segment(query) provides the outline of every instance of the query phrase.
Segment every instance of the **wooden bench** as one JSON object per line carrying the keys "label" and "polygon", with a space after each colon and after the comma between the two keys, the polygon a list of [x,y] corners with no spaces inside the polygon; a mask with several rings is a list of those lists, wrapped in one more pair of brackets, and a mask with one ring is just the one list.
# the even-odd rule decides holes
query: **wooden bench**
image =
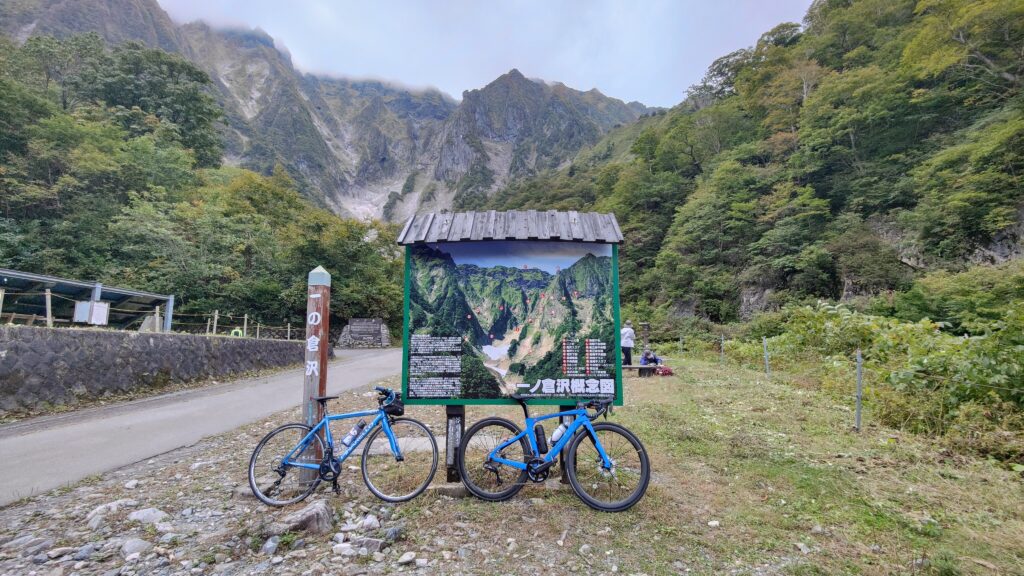
{"label": "wooden bench", "polygon": [[[622,365],[622,370],[637,370],[638,376],[641,375],[641,369],[650,369],[653,376],[653,372],[659,365]],[[666,364],[662,364],[663,367],[668,367]]]}

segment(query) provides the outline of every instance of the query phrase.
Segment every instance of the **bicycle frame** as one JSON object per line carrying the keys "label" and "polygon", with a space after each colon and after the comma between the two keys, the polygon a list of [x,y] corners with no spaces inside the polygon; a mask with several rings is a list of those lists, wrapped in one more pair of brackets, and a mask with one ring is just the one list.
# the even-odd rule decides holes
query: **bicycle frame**
{"label": "bicycle frame", "polygon": [[344,462],[361,443],[378,425],[383,427],[393,453],[398,460],[402,459],[400,448],[392,432],[388,416],[383,409],[379,409],[332,415],[327,415],[305,436],[301,439],[297,446],[282,459],[282,464],[299,468],[304,468],[316,470],[320,469],[320,463],[308,463],[291,460],[296,452],[301,453],[307,448],[319,431],[323,429],[326,446],[330,448],[333,455],[334,444],[329,422],[333,421],[364,417],[375,416],[372,422],[368,425],[362,431],[344,451],[341,455],[333,456],[333,460],[339,463]]}
{"label": "bicycle frame", "polygon": [[546,463],[553,461],[573,437],[580,428],[585,428],[589,434],[601,458],[604,467],[611,469],[613,464],[598,440],[585,408],[577,409],[549,414],[537,417],[525,417],[526,426],[524,431],[496,447],[489,455],[490,460],[520,470],[526,470],[529,465],[525,462],[505,459],[499,456],[500,452],[507,447],[512,445],[525,436],[528,440],[532,454],[537,456],[538,450],[536,435],[534,430],[537,422],[548,419],[565,416],[576,416],[561,437],[548,451],[541,459]]}

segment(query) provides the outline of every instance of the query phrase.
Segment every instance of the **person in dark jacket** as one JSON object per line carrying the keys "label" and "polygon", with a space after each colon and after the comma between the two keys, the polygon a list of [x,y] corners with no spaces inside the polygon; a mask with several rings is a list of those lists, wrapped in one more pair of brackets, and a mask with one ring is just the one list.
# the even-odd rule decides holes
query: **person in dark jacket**
{"label": "person in dark jacket", "polygon": [[651,349],[647,348],[642,354],[640,360],[640,366],[648,366],[651,368],[643,368],[639,369],[639,376],[644,377],[652,376],[655,372],[655,367],[662,363],[661,359],[655,355]]}

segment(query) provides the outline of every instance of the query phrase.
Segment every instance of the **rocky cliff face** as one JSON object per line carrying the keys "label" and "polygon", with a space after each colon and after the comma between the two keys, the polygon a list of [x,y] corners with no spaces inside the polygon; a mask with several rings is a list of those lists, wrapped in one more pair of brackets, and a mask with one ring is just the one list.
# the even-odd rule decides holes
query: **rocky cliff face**
{"label": "rocky cliff face", "polygon": [[27,0],[0,4],[0,31],[20,41],[34,34],[66,35],[95,31],[112,43],[134,40],[182,54],[209,72],[225,112],[225,161],[268,173],[278,163],[284,165],[310,198],[344,215],[401,220],[420,208],[433,209],[471,207],[513,179],[564,165],[583,147],[594,143],[617,124],[632,122],[648,110],[641,104],[621,102],[593,90],[586,92],[527,78],[514,69],[482,88],[465,92],[460,103],[434,89],[410,90],[383,83],[303,74],[295,69],[286,51],[260,30],[214,29],[200,22],[176,26],[154,0]]}

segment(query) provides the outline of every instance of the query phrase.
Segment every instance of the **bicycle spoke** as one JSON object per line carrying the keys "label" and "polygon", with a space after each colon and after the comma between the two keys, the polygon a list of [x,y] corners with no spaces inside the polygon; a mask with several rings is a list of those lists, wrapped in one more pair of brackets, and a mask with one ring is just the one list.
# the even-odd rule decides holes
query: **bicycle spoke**
{"label": "bicycle spoke", "polygon": [[576,447],[574,472],[580,495],[592,505],[600,509],[613,510],[628,508],[645,492],[649,472],[647,468],[646,457],[639,445],[634,443],[617,428],[606,426],[595,426],[597,440],[610,462],[610,466],[600,454],[592,440],[588,437],[579,442]]}
{"label": "bicycle spoke", "polygon": [[[481,423],[480,427],[474,426],[463,442],[460,458],[464,482],[473,493],[482,498],[490,500],[500,500],[510,497],[520,488],[525,479],[525,472],[493,460],[490,456],[496,448],[506,443],[518,434],[518,430],[509,423],[498,420],[489,420]],[[523,441],[516,441],[502,449],[497,455],[501,458],[512,461],[525,462],[527,452]]]}
{"label": "bicycle spoke", "polygon": [[[317,471],[294,466],[295,462],[318,464],[323,453],[322,444],[319,438],[309,443],[304,449],[293,452],[310,429],[303,425],[293,424],[277,429],[264,438],[254,452],[249,466],[250,486],[256,495],[265,503],[277,506],[299,501],[307,496],[319,482]],[[292,454],[287,463],[283,461],[290,452]]]}
{"label": "bicycle spoke", "polygon": [[390,440],[382,428],[375,430],[369,438],[363,456],[363,469],[364,479],[369,489],[377,496],[389,501],[402,501],[410,499],[419,494],[431,480],[436,469],[438,456],[436,442],[428,429],[420,423],[409,419],[398,419],[390,425],[401,455],[401,460],[398,460],[392,448]]}

